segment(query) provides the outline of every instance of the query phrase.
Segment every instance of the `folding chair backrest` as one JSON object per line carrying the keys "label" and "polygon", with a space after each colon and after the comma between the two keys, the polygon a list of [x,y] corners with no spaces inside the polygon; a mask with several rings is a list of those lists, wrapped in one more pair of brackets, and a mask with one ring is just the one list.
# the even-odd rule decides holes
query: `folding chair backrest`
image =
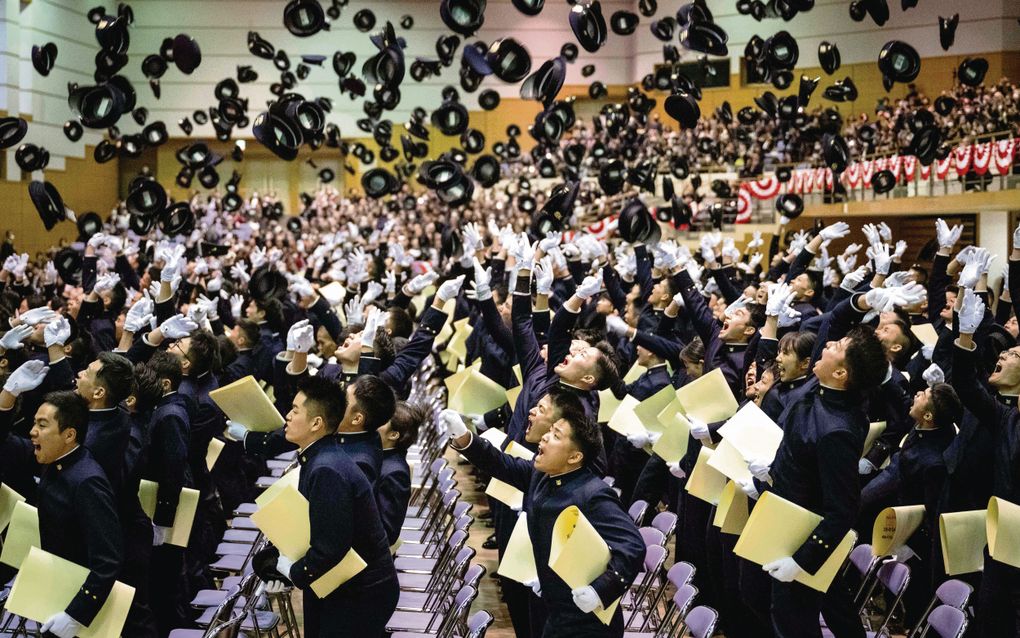
{"label": "folding chair backrest", "polygon": [[[480,581],[483,578],[487,571],[486,566],[479,564],[471,564],[465,574],[464,573],[463,585],[468,585],[477,588],[478,590]],[[464,548],[468,550],[472,548]]]}
{"label": "folding chair backrest", "polygon": [[[210,638],[220,635],[213,630],[222,631],[224,626],[228,624],[235,616],[234,609],[243,592],[250,590],[252,580],[257,578],[254,574],[250,574],[244,577],[238,585],[228,591],[227,595],[216,608],[211,618],[209,626],[206,632],[206,638]],[[238,614],[243,620],[244,614]]]}
{"label": "folding chair backrest", "polygon": [[488,628],[490,627],[494,620],[493,616],[486,610],[479,610],[470,617],[467,622],[467,632],[464,638],[484,638]]}
{"label": "folding chair backrest", "polygon": [[681,629],[684,625],[684,618],[688,613],[698,592],[697,588],[689,584],[685,584],[676,591],[655,634],[655,638],[672,638],[679,635]]}
{"label": "folding chair backrest", "polygon": [[453,635],[455,628],[463,628],[466,626],[467,618],[470,608],[477,596],[477,588],[469,586],[463,586],[458,591],[444,615],[437,631],[437,636],[446,636]]}
{"label": "folding chair backrest", "polygon": [[699,592],[695,586],[688,583],[681,586],[675,593],[672,599],[677,611],[682,617],[686,616],[695,598]]}
{"label": "folding chair backrest", "polygon": [[658,546],[664,546],[666,537],[664,533],[653,527],[641,527],[639,531],[644,541],[645,547]]}
{"label": "folding chair backrest", "polygon": [[202,638],[237,638],[240,633],[240,629],[247,615],[242,613],[235,616],[222,623],[211,625]]}
{"label": "folding chair backrest", "polygon": [[692,609],[686,616],[684,621],[691,638],[711,638],[718,619],[718,612],[713,608],[706,606],[699,606]]}
{"label": "folding chair backrest", "polygon": [[973,587],[962,580],[952,579],[945,582],[937,588],[935,595],[940,604],[951,606],[964,611],[969,601],[973,591]]}
{"label": "folding chair backrest", "polygon": [[628,514],[635,523],[640,526],[643,520],[649,504],[643,500],[637,500],[632,504],[628,510]]}
{"label": "folding chair backrest", "polygon": [[672,537],[675,532],[678,521],[677,515],[673,512],[663,511],[656,515],[651,522],[652,527],[662,532],[667,540]]}
{"label": "folding chair backrest", "polygon": [[870,600],[875,589],[879,583],[885,588],[891,601],[886,607],[887,611],[884,621],[878,630],[876,635],[882,635],[890,621],[894,612],[901,601],[910,581],[910,568],[906,564],[895,561],[890,561],[883,564],[876,573],[875,584],[865,599]]}
{"label": "folding chair backrest", "polygon": [[646,547],[645,557],[643,563],[644,574],[640,583],[634,583],[632,591],[633,595],[631,614],[625,618],[625,628],[630,627],[641,612],[648,608],[654,607],[659,598],[659,591],[653,586],[661,580],[662,571],[668,552],[662,545],[651,545]]}
{"label": "folding chair backrest", "polygon": [[688,584],[692,581],[695,571],[695,567],[691,563],[684,561],[679,561],[670,568],[667,573],[667,578],[672,585],[678,589],[684,585]]}
{"label": "folding chair backrest", "polygon": [[940,605],[931,612],[926,620],[930,631],[926,631],[925,635],[931,635],[931,631],[940,638],[958,638],[962,636],[967,626],[967,618],[965,613],[959,609],[948,605]]}
{"label": "folding chair backrest", "polygon": [[651,576],[655,575],[660,571],[664,564],[668,553],[666,549],[660,545],[647,546],[643,565],[646,574]]}

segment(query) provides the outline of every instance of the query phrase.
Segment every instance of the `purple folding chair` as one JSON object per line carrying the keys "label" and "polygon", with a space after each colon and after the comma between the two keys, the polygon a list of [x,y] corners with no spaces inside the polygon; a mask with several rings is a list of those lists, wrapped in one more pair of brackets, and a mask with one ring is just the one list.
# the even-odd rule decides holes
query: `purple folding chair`
{"label": "purple folding chair", "polygon": [[639,531],[644,541],[645,547],[658,546],[664,546],[666,539],[665,534],[659,530],[652,527],[641,527]]}
{"label": "purple folding chair", "polygon": [[[937,605],[948,605],[964,612],[973,592],[973,587],[967,583],[956,579],[951,579],[941,584],[937,589],[933,598],[921,618],[926,618]],[[914,638],[921,635],[921,631],[925,626],[923,621],[917,624],[907,637]]]}
{"label": "purple folding chair", "polygon": [[493,616],[487,610],[479,610],[468,619],[467,624],[467,633],[464,638],[484,638],[488,628],[491,626],[494,620]]}
{"label": "purple folding chair", "polygon": [[628,514],[635,523],[640,526],[643,520],[649,504],[643,500],[638,500],[633,502],[628,510]]}
{"label": "purple folding chair", "polygon": [[[890,561],[879,567],[870,589],[864,598],[865,606],[871,601],[880,584],[892,599],[892,603],[887,606],[887,613],[881,626],[876,630],[876,635],[883,635],[893,615],[901,603],[904,594],[910,581],[910,568],[906,564],[895,561]],[[870,614],[864,616],[870,630]]]}
{"label": "purple folding chair", "polygon": [[713,634],[718,618],[718,612],[713,608],[706,606],[698,606],[691,610],[684,619],[684,623],[692,638],[710,638]]}
{"label": "purple folding chair", "polygon": [[667,542],[674,535],[678,521],[678,517],[674,512],[664,511],[657,514],[651,522],[651,527],[657,529],[663,533]]}
{"label": "purple folding chair", "polygon": [[965,631],[968,623],[966,614],[959,609],[948,605],[940,605],[929,614],[927,620],[927,627],[922,635],[927,636],[932,631],[940,638],[959,638]]}

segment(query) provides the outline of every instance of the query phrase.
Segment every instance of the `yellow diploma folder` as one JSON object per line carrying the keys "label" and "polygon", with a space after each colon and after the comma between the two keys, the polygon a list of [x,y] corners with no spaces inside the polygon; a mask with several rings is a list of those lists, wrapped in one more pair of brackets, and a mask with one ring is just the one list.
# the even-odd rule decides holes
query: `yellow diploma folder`
{"label": "yellow diploma folder", "polygon": [[658,416],[677,399],[675,390],[671,385],[667,385],[655,394],[639,403],[634,408],[634,413],[644,428],[652,432],[663,433],[671,423],[661,423]]}
{"label": "yellow diploma folder", "polygon": [[538,576],[533,547],[527,525],[527,516],[525,512],[520,512],[502,559],[497,570],[498,574],[522,584],[537,580]]}
{"label": "yellow diploma folder", "polygon": [[225,442],[216,438],[212,438],[207,448],[206,461],[207,469],[211,472],[216,463],[225,446]]}
{"label": "yellow diploma folder", "polygon": [[[281,554],[294,561],[300,560],[310,549],[310,533],[309,504],[306,498],[298,492],[296,486],[288,484],[277,493],[266,505],[259,508],[252,516],[252,521],[278,549]],[[311,588],[317,597],[323,598],[363,570],[368,564],[351,548],[340,562],[311,584]]]}
{"label": "yellow diploma folder", "polygon": [[474,328],[468,324],[469,318],[466,317],[454,322],[454,333],[446,346],[446,350],[454,355],[461,361],[465,361],[467,357],[466,343]]}
{"label": "yellow diploma folder", "polygon": [[459,388],[449,397],[449,408],[461,414],[483,414],[502,405],[507,401],[505,388],[474,369],[470,369]]}
{"label": "yellow diploma folder", "polygon": [[721,369],[717,368],[675,391],[686,415],[700,420],[705,423],[712,423],[728,419],[737,412],[738,404],[726,381]]}
{"label": "yellow diploma folder", "polygon": [[944,513],[940,515],[940,537],[946,574],[950,576],[983,570],[984,558],[983,554],[986,543],[986,524],[987,510],[971,510],[967,511]]}
{"label": "yellow diploma folder", "polygon": [[938,335],[934,327],[931,323],[911,325],[911,330],[916,338],[925,346],[935,346],[938,340]]}
{"label": "yellow diploma folder", "polygon": [[520,364],[515,364],[512,369],[517,380],[519,384],[523,384],[523,377],[521,369]]}
{"label": "yellow diploma folder", "polygon": [[504,450],[505,453],[513,457],[519,458],[527,461],[531,461],[534,459],[535,453],[521,444],[511,441]]}
{"label": "yellow diploma folder", "polygon": [[653,446],[652,451],[668,463],[676,463],[686,455],[690,437],[690,425],[683,413],[679,402],[675,398],[657,415],[657,419],[664,428],[663,434]]}
{"label": "yellow diploma folder", "polygon": [[643,374],[647,371],[647,368],[635,362],[625,375],[623,379],[623,384],[629,384],[634,382]]}
{"label": "yellow diploma folder", "polygon": [[901,506],[885,508],[877,517],[873,526],[872,545],[873,556],[885,556],[895,549],[905,544],[924,520],[925,508],[922,504],[912,506]]}
{"label": "yellow diploma folder", "polygon": [[783,437],[783,431],[755,403],[749,402],[724,424],[720,428],[718,432],[739,454],[741,458],[749,462],[756,459],[773,460]]}
{"label": "yellow diploma folder", "polygon": [[597,419],[598,423],[608,423],[617,409],[621,405],[621,400],[616,398],[612,391],[608,389],[598,391],[599,403],[599,409]]}
{"label": "yellow diploma folder", "polygon": [[[558,516],[554,525],[550,548],[549,567],[572,589],[589,586],[594,580],[605,572],[610,558],[610,548],[576,505],[564,509]],[[603,610],[592,612],[606,625],[610,624],[619,599]]]}
{"label": "yellow diploma folder", "polygon": [[512,412],[515,408],[516,402],[523,388],[522,384],[514,387],[505,391],[506,399]]}
{"label": "yellow diploma folder", "polygon": [[1020,568],[1020,506],[1009,501],[993,496],[989,501],[986,522],[986,529],[990,556],[1000,562]]}
{"label": "yellow diploma folder", "polygon": [[742,532],[749,516],[748,498],[735,482],[728,481],[723,491],[712,523],[724,533],[737,535]]}
{"label": "yellow diploma folder", "polygon": [[6,484],[0,483],[0,533],[4,530],[10,522],[16,504],[20,502],[24,502],[25,498]]}
{"label": "yellow diploma folder", "polygon": [[749,481],[753,478],[748,468],[748,464],[729,440],[724,438],[716,447],[707,463],[708,467],[713,468],[732,481]]}
{"label": "yellow diploma folder", "polygon": [[713,450],[703,446],[700,451],[695,465],[687,480],[685,487],[686,491],[692,495],[713,505],[718,505],[727,481],[727,477],[707,463],[713,454]]}
{"label": "yellow diploma folder", "polygon": [[[763,565],[780,558],[792,556],[807,540],[822,519],[819,515],[770,492],[762,494],[750,515],[734,549],[736,554],[757,564]],[[795,581],[822,592],[827,590],[854,545],[857,536],[855,530],[849,530],[840,543],[833,549],[831,554],[814,575],[802,571]]]}
{"label": "yellow diploma folder", "polygon": [[503,503],[509,507],[516,510],[522,510],[524,493],[511,485],[497,479],[491,478],[485,492],[489,496]]}
{"label": "yellow diploma folder", "polygon": [[210,392],[209,396],[229,419],[245,426],[248,430],[258,432],[270,432],[283,426],[285,421],[253,376],[250,375]]}
{"label": "yellow diploma folder", "polygon": [[497,428],[489,428],[483,433],[479,435],[479,437],[486,440],[493,446],[500,449],[504,440],[505,442],[507,436],[505,432]]}
{"label": "yellow diploma folder", "polygon": [[0,555],[0,563],[19,569],[32,547],[41,548],[38,513],[35,507],[22,501],[16,503],[13,509],[8,531]]}
{"label": "yellow diploma folder", "polygon": [[261,508],[268,504],[278,494],[284,489],[289,486],[297,491],[300,474],[300,466],[296,466],[283,474],[279,479],[263,491],[255,500],[256,505]]}
{"label": "yellow diploma folder", "polygon": [[[15,580],[6,605],[7,611],[42,624],[56,613],[64,611],[77,594],[87,579],[90,570],[85,568],[34,546],[25,559]],[[76,635],[80,638],[108,638],[120,635],[135,592],[134,588],[116,581],[106,601],[90,625]]]}
{"label": "yellow diploma folder", "polygon": [[640,402],[637,398],[628,394],[621,402],[608,422],[608,427],[613,430],[624,436],[641,433],[645,428],[634,411]]}
{"label": "yellow diploma folder", "polygon": [[[200,495],[198,491],[190,488],[182,488],[174,518],[174,524],[166,540],[168,544],[180,547],[187,547],[199,500]],[[139,501],[144,512],[151,519],[155,513],[157,497],[158,485],[152,481],[141,479],[139,486]]]}

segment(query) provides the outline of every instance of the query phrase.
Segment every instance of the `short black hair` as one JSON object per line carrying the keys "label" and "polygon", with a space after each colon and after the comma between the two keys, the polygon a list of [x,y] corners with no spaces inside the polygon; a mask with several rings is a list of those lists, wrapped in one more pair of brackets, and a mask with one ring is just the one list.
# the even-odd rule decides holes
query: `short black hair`
{"label": "short black hair", "polygon": [[251,320],[244,318],[242,318],[237,320],[236,324],[239,330],[244,336],[250,347],[253,348],[259,345],[261,334],[257,323]]}
{"label": "short black hair", "polygon": [[368,431],[377,429],[391,419],[395,410],[396,399],[393,390],[381,379],[374,375],[361,375],[352,383],[352,390],[358,409],[365,417],[364,429]]}
{"label": "short black hair", "polygon": [[937,383],[931,387],[931,406],[935,424],[940,427],[949,427],[958,422],[962,415],[962,404],[954,388],[946,383]]}
{"label": "short black hair", "polygon": [[778,353],[787,353],[791,352],[801,360],[810,359],[814,351],[817,339],[817,334],[809,331],[802,331],[798,332],[790,332],[786,334],[778,341]]}
{"label": "short black hair", "polygon": [[270,328],[275,332],[282,332],[284,327],[284,321],[283,308],[281,303],[276,297],[264,300],[255,300],[256,307],[263,311],[265,320]]}
{"label": "short black hair", "polygon": [[[135,410],[140,413],[146,413],[154,409],[163,394],[160,377],[154,368],[142,363],[137,363],[134,367],[133,385],[132,394],[135,399]],[[172,357],[164,355],[178,363],[178,372],[180,367],[178,362]]]}
{"label": "short black hair", "polygon": [[414,329],[413,321],[407,310],[398,307],[388,308],[389,319],[389,323],[392,329],[391,337],[410,337]]}
{"label": "short black hair", "polygon": [[305,396],[305,408],[310,417],[322,417],[325,423],[327,432],[334,433],[343,419],[347,405],[346,395],[336,383],[323,377],[312,376],[304,379],[297,388],[298,392]]}
{"label": "short black hair", "polygon": [[393,416],[389,421],[391,430],[400,434],[395,446],[398,450],[406,450],[417,441],[420,428],[429,420],[430,410],[427,406],[421,404],[397,401]]}
{"label": "short black hair", "polygon": [[157,380],[167,379],[170,383],[170,391],[177,391],[181,383],[183,376],[181,361],[176,357],[164,351],[156,351],[145,365],[155,373]]}
{"label": "short black hair", "polygon": [[754,302],[750,302],[745,305],[748,312],[749,319],[748,324],[756,328],[764,326],[766,318],[765,305]]}
{"label": "short black hair", "polygon": [[227,335],[222,334],[215,337],[218,345],[221,368],[222,369],[229,365],[237,359],[239,351],[235,344],[230,339]]}
{"label": "short black hair", "polygon": [[389,367],[393,362],[396,353],[396,349],[393,338],[384,330],[379,330],[376,334],[375,340],[373,342],[373,348],[374,356],[380,360],[379,364],[381,369]]}
{"label": "short black hair", "polygon": [[133,384],[132,379],[134,370],[131,361],[122,355],[105,351],[99,354],[98,360],[102,365],[96,376],[97,382],[104,388],[109,399],[109,406],[117,405],[131,394]]}
{"label": "short black hair", "polygon": [[56,409],[56,419],[59,431],[63,432],[70,428],[76,429],[76,441],[83,445],[87,437],[88,425],[88,403],[84,398],[72,390],[50,392],[44,396],[43,403],[51,405]]}
{"label": "short black hair", "polygon": [[599,391],[608,389],[614,385],[620,377],[619,370],[615,358],[615,351],[611,345],[605,341],[600,341],[593,346],[600,352],[595,361],[596,387]]}
{"label": "short black hair", "polygon": [[191,365],[190,372],[191,376],[199,376],[207,372],[218,373],[221,361],[219,345],[215,337],[210,333],[203,330],[197,330],[190,335],[190,344],[188,356]]}
{"label": "short black hair", "polygon": [[110,311],[115,314],[119,314],[126,304],[127,300],[127,292],[123,282],[118,282],[111,290],[109,310]]}
{"label": "short black hair", "polygon": [[553,386],[547,392],[553,407],[557,415],[571,414],[584,411],[583,405],[576,394],[559,386]]}
{"label": "short black hair", "polygon": [[881,384],[888,370],[888,364],[882,344],[871,327],[859,325],[850,330],[847,335],[849,342],[844,352],[844,362],[847,372],[847,389],[862,392]]}
{"label": "short black hair", "polygon": [[583,410],[561,415],[561,419],[566,420],[570,425],[570,438],[574,444],[583,456],[583,465],[589,466],[599,458],[604,448],[602,435],[597,423],[587,417]]}
{"label": "short black hair", "polygon": [[901,349],[893,355],[892,364],[898,368],[903,369],[912,357],[917,349],[918,340],[911,329],[909,322],[898,317],[888,323],[895,326],[900,330],[902,337]]}

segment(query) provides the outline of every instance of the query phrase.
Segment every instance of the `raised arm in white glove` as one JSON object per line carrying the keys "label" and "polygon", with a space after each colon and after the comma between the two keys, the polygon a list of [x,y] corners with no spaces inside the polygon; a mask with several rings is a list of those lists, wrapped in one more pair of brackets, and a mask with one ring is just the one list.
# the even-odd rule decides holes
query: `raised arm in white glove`
{"label": "raised arm in white glove", "polygon": [[456,297],[458,294],[465,279],[465,275],[461,275],[456,278],[448,280],[442,283],[437,291],[436,296],[440,301],[444,303]]}
{"label": "raised arm in white glove", "polygon": [[945,377],[944,372],[938,364],[932,363],[922,374],[922,378],[927,384],[929,388],[940,383],[945,383]]}
{"label": "raised arm in white glove", "polygon": [[587,276],[576,289],[574,295],[579,298],[586,301],[598,293],[602,289],[603,281],[603,272],[601,268],[596,274]]}
{"label": "raised arm in white glove", "polygon": [[44,341],[47,348],[56,345],[64,346],[71,335],[71,329],[69,321],[65,317],[61,317],[45,326],[44,333]]}
{"label": "raised arm in white glove", "polygon": [[964,290],[964,296],[959,314],[959,332],[963,334],[974,335],[984,316],[985,312],[985,304],[977,294],[972,290],[968,288]]}
{"label": "raised arm in white glove", "polygon": [[42,360],[28,360],[12,372],[4,384],[3,390],[16,397],[25,392],[33,390],[39,387],[45,379],[50,368]]}
{"label": "raised arm in white glove", "polygon": [[26,324],[21,324],[6,332],[0,339],[0,348],[6,351],[20,349],[24,347],[24,342],[34,331],[34,327]]}
{"label": "raised arm in white glove", "polygon": [[160,325],[159,330],[165,338],[172,339],[180,339],[188,336],[193,332],[198,329],[197,323],[189,319],[182,314],[178,314],[168,318]]}

